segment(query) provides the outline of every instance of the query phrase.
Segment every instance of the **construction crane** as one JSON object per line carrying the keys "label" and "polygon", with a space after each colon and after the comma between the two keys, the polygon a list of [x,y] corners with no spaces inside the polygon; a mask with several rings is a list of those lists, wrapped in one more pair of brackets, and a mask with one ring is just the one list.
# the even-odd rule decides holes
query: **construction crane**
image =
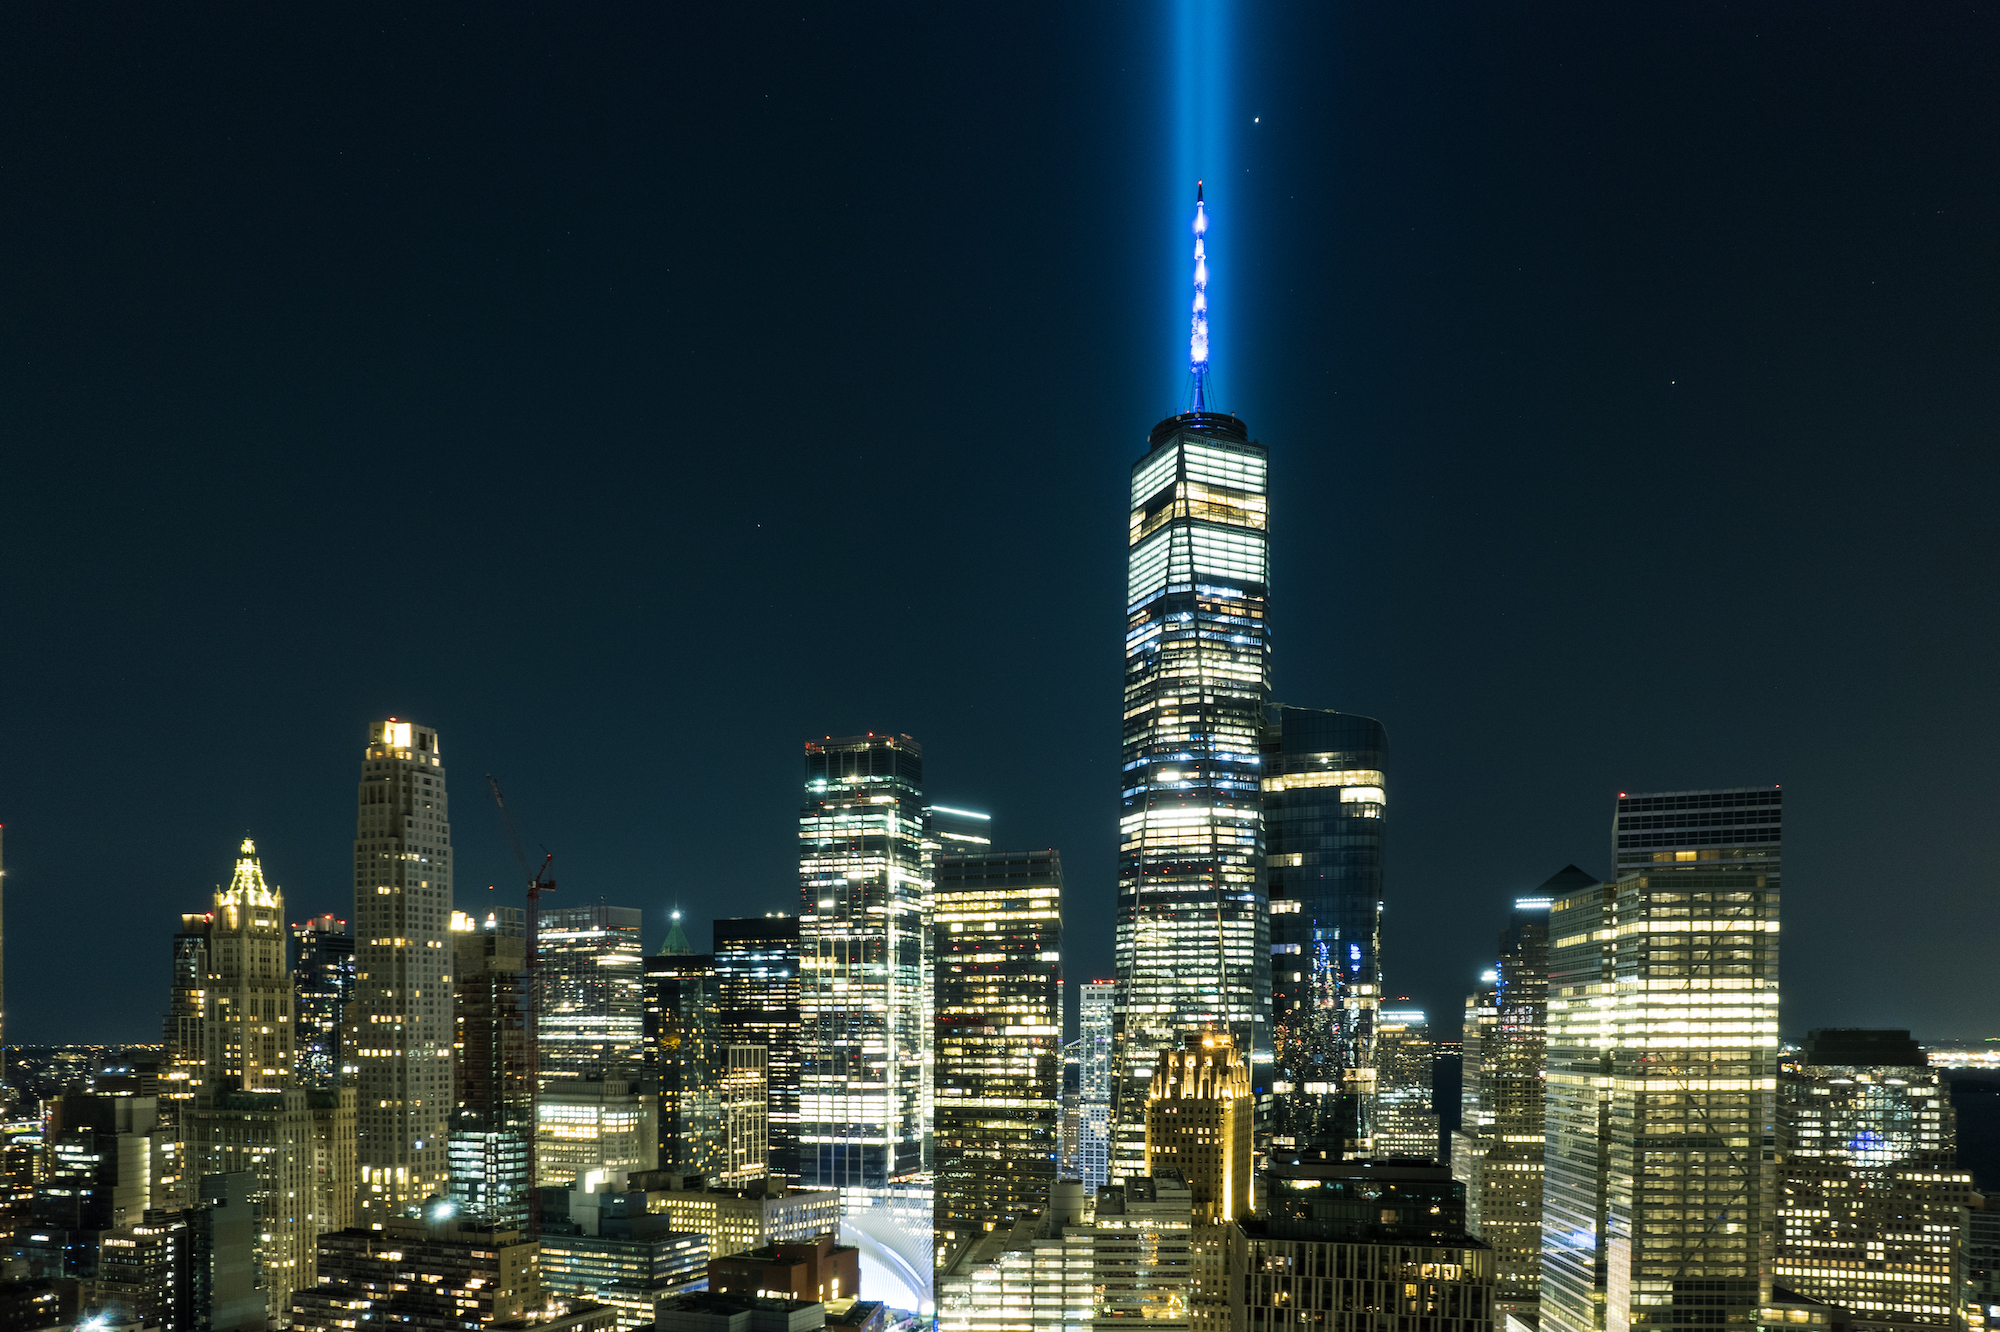
{"label": "construction crane", "polygon": [[528,1095],[526,1146],[529,1240],[540,1239],[541,1204],[538,1177],[537,1142],[539,1124],[538,1015],[540,997],[538,931],[540,897],[557,888],[552,873],[553,855],[545,850],[540,868],[533,867],[523,847],[521,838],[496,778],[490,772],[487,776],[490,794],[513,856],[526,887],[524,1061],[524,1078]]}

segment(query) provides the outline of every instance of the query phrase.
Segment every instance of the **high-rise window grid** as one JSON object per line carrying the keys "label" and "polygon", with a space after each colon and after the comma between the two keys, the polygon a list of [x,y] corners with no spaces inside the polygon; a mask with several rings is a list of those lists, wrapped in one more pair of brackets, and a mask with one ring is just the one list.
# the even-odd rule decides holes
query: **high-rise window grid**
{"label": "high-rise window grid", "polygon": [[435,729],[392,718],[372,724],[358,783],[355,849],[355,996],[349,1008],[353,1063],[357,1074],[357,1153],[362,1217],[372,1221],[398,1215],[448,1186],[446,1139],[452,1100],[453,1011],[450,985],[451,848],[445,770]]}
{"label": "high-rise window grid", "polygon": [[1269,677],[1266,452],[1232,416],[1196,411],[1159,423],[1131,474],[1120,866],[1114,949],[1119,982],[1117,1106],[1113,1174],[1143,1173],[1144,1101],[1155,1054],[1184,1031],[1210,1025],[1229,1029],[1241,1049],[1257,1051],[1268,1045],[1269,963],[1264,897],[1260,733]]}
{"label": "high-rise window grid", "polygon": [[1060,1050],[1064,1024],[1062,977],[1062,880],[1059,856],[1052,851],[940,856],[934,893],[935,1021],[935,1238],[940,1262],[970,1237],[1004,1226],[1042,1207],[1056,1172],[1060,1107]]}
{"label": "high-rise window grid", "polygon": [[1263,791],[1269,898],[1274,1054],[1273,1145],[1307,1153],[1365,1154],[1371,1133],[1369,1115],[1374,1096],[1376,1020],[1381,1000],[1379,949],[1386,825],[1386,732],[1376,720],[1338,712],[1273,705],[1265,710]]}

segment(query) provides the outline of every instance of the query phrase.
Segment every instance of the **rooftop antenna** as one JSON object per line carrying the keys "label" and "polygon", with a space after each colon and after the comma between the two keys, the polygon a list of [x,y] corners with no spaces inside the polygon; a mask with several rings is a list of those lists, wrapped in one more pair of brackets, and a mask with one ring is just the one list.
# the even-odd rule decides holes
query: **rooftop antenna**
{"label": "rooftop antenna", "polygon": [[1194,242],[1194,289],[1192,309],[1190,345],[1191,400],[1193,412],[1210,411],[1208,386],[1209,360],[1208,302],[1206,292],[1208,277],[1205,248],[1206,219],[1203,182],[1198,180],[1196,208],[1193,224]]}

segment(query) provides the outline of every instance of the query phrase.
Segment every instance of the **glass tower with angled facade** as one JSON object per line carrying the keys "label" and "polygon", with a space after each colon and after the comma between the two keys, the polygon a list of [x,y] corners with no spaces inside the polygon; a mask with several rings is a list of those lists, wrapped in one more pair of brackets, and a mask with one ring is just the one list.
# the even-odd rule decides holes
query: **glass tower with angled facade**
{"label": "glass tower with angled facade", "polygon": [[1616,882],[1561,891],[1550,906],[1540,1322],[1550,1332],[1681,1327],[1750,1328],[1770,1296],[1774,1220],[1781,791],[1774,787],[1619,795],[1613,824]]}
{"label": "glass tower with angled facade", "polygon": [[1367,1117],[1374,1093],[1376,1025],[1381,996],[1379,950],[1386,815],[1386,733],[1375,719],[1336,712],[1274,705],[1266,709],[1262,750],[1275,1048],[1273,1146],[1306,1155],[1366,1154],[1371,1130]]}

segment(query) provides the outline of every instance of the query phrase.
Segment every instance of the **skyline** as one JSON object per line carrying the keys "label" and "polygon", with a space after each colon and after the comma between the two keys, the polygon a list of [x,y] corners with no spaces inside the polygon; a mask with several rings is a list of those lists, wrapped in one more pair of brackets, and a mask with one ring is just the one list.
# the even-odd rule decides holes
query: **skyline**
{"label": "skyline", "polygon": [[[64,107],[18,157],[32,197],[7,225],[25,254],[5,428],[19,449],[4,714],[17,758],[0,776],[8,849],[10,1042],[157,1038],[173,922],[200,906],[247,834],[297,919],[350,911],[351,767],[370,721],[407,716],[449,737],[460,773],[499,775],[530,841],[556,852],[562,900],[643,907],[649,950],[674,905],[700,921],[794,907],[797,746],[817,736],[907,732],[925,745],[930,798],[992,812],[997,843],[1063,853],[1074,982],[1107,975],[1117,812],[1118,495],[1146,428],[1166,414],[1157,348],[1187,327],[1159,277],[1185,260],[1147,243],[1168,151],[1091,178],[1159,119],[1138,36],[1052,19],[1023,35],[938,21],[907,41],[990,35],[1047,103],[1021,107],[1059,158],[1033,255],[1005,255],[989,188],[945,171],[895,183],[956,132],[1003,178],[1037,163],[976,115],[1004,81],[981,64],[937,129],[899,129],[905,109],[811,72],[807,39],[773,38],[791,88],[833,92],[837,127],[885,136],[859,187],[775,191],[720,147],[702,157],[713,212],[673,210],[621,160],[644,136],[591,145],[618,105],[593,99],[536,149],[532,206],[499,210],[501,143],[558,91],[481,127],[430,101],[351,106],[335,129],[315,120],[339,55],[381,75],[411,51],[446,51],[442,21],[411,17],[379,53],[340,45],[290,93],[248,75],[255,41],[316,31],[272,18],[201,57],[226,80],[207,121],[129,176],[83,174],[133,135],[153,77],[120,55]],[[1851,15],[1828,36],[1759,18],[1463,20],[1456,28],[1350,14],[1296,43],[1336,57],[1324,84],[1253,22],[1237,40],[1266,73],[1244,181],[1207,199],[1239,255],[1221,387],[1272,453],[1276,700],[1380,718],[1397,775],[1382,958],[1388,994],[1449,1014],[1489,962],[1491,920],[1567,863],[1607,876],[1614,793],[1784,783],[1794,812],[1783,1031],[1857,1024],[1975,1037],[1993,874],[1977,833],[1995,784],[1977,760],[2000,724],[1981,689],[1993,660],[1988,427],[1994,267],[1976,237],[2000,208],[1975,162],[1997,114],[1960,94],[1994,36],[1952,9],[1913,37]],[[829,537],[877,515],[913,550],[895,568],[901,656],[877,656],[840,617],[864,585],[813,568]],[[847,414],[817,333],[764,332],[783,312],[848,297],[885,406]],[[768,152],[831,185],[798,91],[782,122],[736,99],[680,134]],[[514,878],[490,808],[457,819],[460,909]],[[155,28],[86,37],[43,14],[9,59],[18,74],[62,68],[56,36],[136,52]],[[406,166],[399,109],[438,147],[463,130],[488,154],[432,180]],[[1593,159],[1597,131],[1562,119],[1584,91],[1648,154],[1645,172]],[[884,231],[919,260],[863,281],[814,269]],[[1033,331],[1049,366],[1023,431],[1000,350]],[[1858,920],[1908,985],[1857,996],[1842,981]],[[1867,69],[1871,42],[1913,63],[1906,81],[1826,100],[1824,70]],[[89,893],[105,907],[97,953],[64,952],[57,901]],[[1474,49],[1483,35],[1532,47],[1545,92]],[[1853,140],[1872,113],[1929,147],[1921,174],[1883,142]],[[1799,110],[1734,147],[1729,115],[1792,95]],[[53,983],[93,955],[134,978],[97,996]],[[557,69],[573,92],[616,57],[610,32]],[[403,230],[333,206],[373,187],[400,204]],[[1637,82],[1569,71],[1598,41]],[[256,150],[215,146],[259,123],[229,99],[275,114]],[[116,205],[69,237],[60,206]],[[1642,107],[1662,92],[1689,123],[1673,130]],[[1774,90],[1689,91],[1752,72]],[[267,225],[226,232],[203,230],[235,208]],[[1458,79],[1429,121],[1397,122]],[[446,69],[486,100],[494,74]],[[367,460],[388,457],[399,483],[384,493]],[[1774,143],[1791,176],[1755,178]],[[1507,151],[1509,128],[1557,147]]]}

